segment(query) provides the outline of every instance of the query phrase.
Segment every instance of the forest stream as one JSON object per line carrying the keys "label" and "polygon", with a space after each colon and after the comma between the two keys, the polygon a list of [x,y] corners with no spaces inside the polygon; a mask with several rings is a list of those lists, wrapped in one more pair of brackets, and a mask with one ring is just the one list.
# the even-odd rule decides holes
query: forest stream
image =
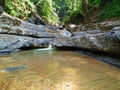
{"label": "forest stream", "polygon": [[0,90],[120,90],[120,0],[0,0]]}
{"label": "forest stream", "polygon": [[120,69],[116,67],[110,65],[103,62],[99,61],[94,58],[85,55],[79,54],[71,51],[67,51],[47,50],[42,51],[44,50],[35,49],[37,50],[32,50],[24,51],[10,55],[0,56],[0,90],[120,90]]}

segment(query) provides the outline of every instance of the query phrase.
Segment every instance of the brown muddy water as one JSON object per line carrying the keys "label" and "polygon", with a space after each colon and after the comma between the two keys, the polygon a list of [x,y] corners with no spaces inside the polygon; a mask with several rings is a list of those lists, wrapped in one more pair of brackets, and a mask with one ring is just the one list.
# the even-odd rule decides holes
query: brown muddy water
{"label": "brown muddy water", "polygon": [[84,55],[78,54],[74,52],[70,51],[45,51],[35,50],[32,50],[28,51],[23,51],[15,54],[3,56],[0,56],[0,90],[120,90],[120,69],[97,60],[94,58]]}

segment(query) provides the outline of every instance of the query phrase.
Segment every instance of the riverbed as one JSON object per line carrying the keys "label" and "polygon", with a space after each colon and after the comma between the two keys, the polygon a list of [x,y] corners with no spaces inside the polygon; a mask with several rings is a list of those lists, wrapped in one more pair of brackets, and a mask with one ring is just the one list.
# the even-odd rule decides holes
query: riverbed
{"label": "riverbed", "polygon": [[85,55],[80,54],[70,51],[61,51],[49,50],[44,51],[39,50],[35,49],[37,50],[31,50],[19,52],[15,54],[6,55],[4,56],[0,56],[0,90],[120,90],[120,69],[111,65],[107,64],[96,59]]}

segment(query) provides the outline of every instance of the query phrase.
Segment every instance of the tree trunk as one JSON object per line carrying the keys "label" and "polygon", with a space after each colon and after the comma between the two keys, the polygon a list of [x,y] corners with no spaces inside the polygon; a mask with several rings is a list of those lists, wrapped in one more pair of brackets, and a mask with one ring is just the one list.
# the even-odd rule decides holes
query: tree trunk
{"label": "tree trunk", "polygon": [[82,7],[84,15],[84,22],[87,24],[89,24],[90,21],[89,16],[88,9],[87,4],[88,6],[88,0],[82,0]]}

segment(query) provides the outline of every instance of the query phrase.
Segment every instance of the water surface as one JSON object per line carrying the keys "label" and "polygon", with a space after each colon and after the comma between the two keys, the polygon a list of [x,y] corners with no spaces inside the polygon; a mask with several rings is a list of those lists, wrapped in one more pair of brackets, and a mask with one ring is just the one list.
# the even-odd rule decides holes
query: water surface
{"label": "water surface", "polygon": [[102,62],[97,60],[94,58],[87,56],[78,54],[74,52],[68,51],[45,51],[35,50],[31,50],[29,51],[25,51],[10,55],[2,56],[0,58],[0,90],[120,90],[120,69]]}

